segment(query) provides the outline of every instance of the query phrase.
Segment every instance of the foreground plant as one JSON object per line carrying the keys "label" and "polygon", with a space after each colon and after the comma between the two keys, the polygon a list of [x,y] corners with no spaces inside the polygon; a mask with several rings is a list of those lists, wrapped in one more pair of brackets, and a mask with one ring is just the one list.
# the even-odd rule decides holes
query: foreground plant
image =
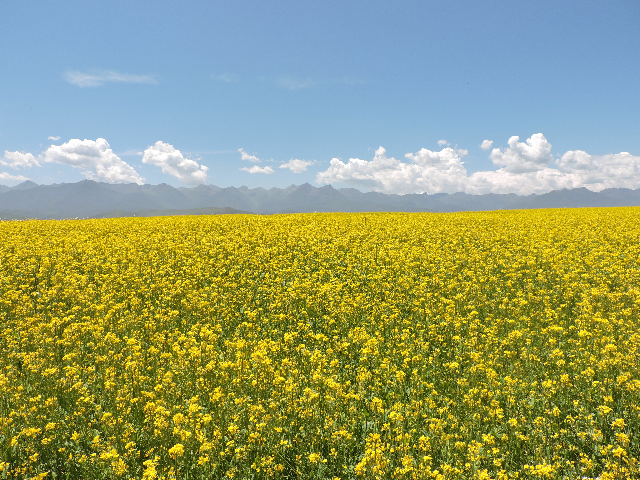
{"label": "foreground plant", "polygon": [[640,243],[639,208],[443,214],[314,214],[275,216],[232,216],[0,223],[0,478],[269,478],[304,479],[628,478],[639,475],[640,377]]}

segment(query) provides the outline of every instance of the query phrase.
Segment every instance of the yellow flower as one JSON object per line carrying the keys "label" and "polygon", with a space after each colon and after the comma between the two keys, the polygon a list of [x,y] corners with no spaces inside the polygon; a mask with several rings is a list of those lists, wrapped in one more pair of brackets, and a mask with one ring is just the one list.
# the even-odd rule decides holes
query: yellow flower
{"label": "yellow flower", "polygon": [[612,428],[616,428],[623,429],[625,428],[625,420],[622,418],[618,418],[611,423]]}
{"label": "yellow flower", "polygon": [[308,457],[310,463],[314,464],[318,463],[321,459],[321,457],[319,454],[315,453],[311,453]]}
{"label": "yellow flower", "polygon": [[[632,434],[640,429],[640,246],[640,208],[404,214],[400,213],[194,216],[63,221],[0,222],[0,385],[4,403],[0,416],[1,446],[12,458],[0,470],[13,478],[33,477],[55,464],[84,478],[130,476],[143,455],[144,479],[180,477],[187,470],[194,480],[216,476],[223,478],[317,476],[319,465],[327,478],[348,475],[365,479],[408,478],[526,478],[633,477],[640,460]],[[455,196],[438,199],[425,196],[397,199],[406,202],[455,201]],[[308,450],[320,444],[328,458]]]}
{"label": "yellow flower", "polygon": [[146,460],[143,464],[145,468],[143,474],[143,480],[153,480],[157,478],[157,472],[155,463],[151,460]]}
{"label": "yellow flower", "polygon": [[176,444],[168,450],[169,455],[173,458],[176,459],[177,457],[181,457],[184,453],[184,447],[182,444],[178,443],[179,444]]}

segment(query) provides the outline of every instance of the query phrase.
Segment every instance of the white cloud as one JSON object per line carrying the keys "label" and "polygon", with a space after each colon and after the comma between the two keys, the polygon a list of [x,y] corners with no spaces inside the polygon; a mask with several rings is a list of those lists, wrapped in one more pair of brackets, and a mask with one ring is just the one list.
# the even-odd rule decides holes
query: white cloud
{"label": "white cloud", "polygon": [[286,77],[281,77],[276,80],[276,84],[281,87],[290,90],[300,90],[314,87],[319,84],[311,78],[303,79],[297,79],[292,77],[284,76]]}
{"label": "white cloud", "polygon": [[441,147],[446,145],[447,146],[451,145],[446,141],[448,140],[440,139],[442,140],[438,140],[437,144]]}
{"label": "white cloud", "polygon": [[240,77],[238,74],[227,72],[217,75],[212,75],[211,78],[220,81],[227,83],[230,83],[239,81]]}
{"label": "white cloud", "polygon": [[463,191],[470,194],[479,194],[494,193],[499,194],[514,193],[522,195],[527,195],[535,193],[540,194],[559,189],[566,188],[576,188],[584,186],[569,175],[564,175],[556,169],[552,168],[546,168],[533,172],[514,173],[503,168],[496,171],[485,171],[475,172],[467,178],[465,189]]}
{"label": "white cloud", "polygon": [[539,194],[558,189],[585,187],[595,192],[607,188],[640,188],[640,156],[634,156],[627,152],[600,156],[593,156],[581,150],[569,151],[555,161],[551,152],[551,145],[541,132],[520,143],[518,137],[511,137],[505,150],[494,148],[489,157],[502,168],[492,171],[480,171],[469,175],[461,160],[467,150],[447,147],[438,152],[425,149],[404,155],[409,162],[402,162],[394,158],[387,158],[385,148],[380,147],[372,160],[351,159],[346,163],[336,158],[332,159],[328,169],[316,175],[317,183],[345,183],[358,187],[388,193],[454,193],[460,191],[472,194],[496,193]]}
{"label": "white cloud", "polygon": [[332,159],[329,168],[325,171],[317,174],[317,183],[324,183],[341,182],[388,193],[419,193],[456,192],[464,189],[464,181],[467,173],[462,164],[459,152],[449,147],[445,148],[438,153],[424,148],[415,154],[409,153],[404,156],[412,163],[404,163],[392,157],[388,159],[385,148],[381,147],[376,150],[374,159],[370,161],[353,158],[346,163],[336,158]]}
{"label": "white cloud", "polygon": [[152,75],[140,75],[121,73],[114,71],[98,71],[87,73],[76,71],[68,71],[65,75],[66,80],[72,84],[81,87],[93,87],[102,86],[106,83],[132,83],[153,84],[158,83]]}
{"label": "white cloud", "polygon": [[245,152],[243,148],[238,149],[238,150],[241,154],[241,159],[247,161],[249,161],[254,163],[258,163],[261,161],[260,160],[257,156],[251,155],[246,152]]}
{"label": "white cloud", "polygon": [[506,171],[516,173],[534,172],[545,168],[553,159],[551,152],[551,145],[546,139],[542,133],[533,134],[525,143],[518,142],[519,136],[512,136],[508,142],[509,148],[503,151],[498,148],[494,148],[489,156],[495,165],[504,166]]}
{"label": "white cloud", "polygon": [[596,192],[606,188],[628,188],[635,189],[640,187],[640,156],[635,156],[627,152],[597,156],[590,155],[586,152],[579,150],[575,151],[567,151],[561,158],[556,161],[558,168],[564,175],[579,179],[580,184]]}
{"label": "white cloud", "polygon": [[23,182],[29,180],[27,177],[20,175],[13,175],[6,172],[0,172],[0,181],[6,181],[10,183],[16,183]]}
{"label": "white cloud", "polygon": [[270,174],[274,173],[274,171],[270,166],[262,167],[257,166],[259,165],[255,165],[249,168],[247,167],[240,168],[240,170],[245,171],[251,174],[260,173],[266,174]]}
{"label": "white cloud", "polygon": [[194,160],[184,157],[180,151],[176,149],[170,144],[159,141],[155,145],[148,147],[144,152],[142,162],[160,167],[163,173],[171,175],[188,184],[195,185],[205,183],[207,178],[207,173],[208,167],[199,164]]}
{"label": "white cloud", "polygon": [[470,176],[467,183],[466,192],[479,194],[486,193],[516,193],[520,194],[543,193],[564,188],[580,188],[585,187],[593,191],[600,191],[606,188],[628,188],[633,189],[640,188],[640,156],[634,156],[627,152],[598,156],[593,156],[583,151],[577,150],[565,152],[559,159],[554,161],[549,156],[547,165],[539,165],[535,171],[511,171],[507,168],[502,168],[496,171],[476,172]]}
{"label": "white cloud", "polygon": [[49,136],[48,139],[49,140],[57,141],[58,140],[62,137],[59,136]]}
{"label": "white cloud", "polygon": [[482,150],[487,151],[492,148],[493,142],[494,141],[486,139],[481,143],[480,147]]}
{"label": "white cloud", "polygon": [[20,152],[16,151],[14,152],[10,152],[5,150],[3,158],[0,158],[0,165],[6,166],[16,170],[19,168],[30,168],[35,166],[40,168],[40,165],[36,158],[30,153]]}
{"label": "white cloud", "polygon": [[88,179],[110,183],[135,183],[142,184],[144,180],[132,167],[118,157],[111,149],[107,141],[99,137],[96,141],[73,139],[59,146],[51,145],[42,155],[45,162],[64,164],[80,169],[82,174]]}
{"label": "white cloud", "polygon": [[296,159],[292,159],[288,162],[283,164],[278,168],[285,168],[289,169],[294,173],[301,173],[307,170],[307,167],[313,164],[315,162],[306,160]]}

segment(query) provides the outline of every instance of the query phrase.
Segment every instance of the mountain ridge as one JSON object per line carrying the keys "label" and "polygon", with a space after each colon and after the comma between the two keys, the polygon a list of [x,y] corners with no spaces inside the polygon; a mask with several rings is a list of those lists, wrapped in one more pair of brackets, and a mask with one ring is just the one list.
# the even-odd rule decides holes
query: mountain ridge
{"label": "mountain ridge", "polygon": [[[540,195],[493,194],[473,195],[460,192],[452,194],[386,194],[378,192],[362,192],[353,188],[336,189],[330,185],[315,187],[308,183],[282,188],[219,187],[214,185],[200,185],[196,187],[173,187],[167,184],[151,185],[98,183],[90,179],[74,183],[39,185],[28,180],[14,187],[0,186],[0,218],[50,218],[54,219],[103,217],[110,214],[120,216],[148,216],[151,211],[158,215],[183,214],[196,210],[213,209],[210,214],[240,212],[259,214],[321,212],[378,212],[385,211],[408,212],[442,212],[553,208],[640,206],[640,190],[619,188],[593,192],[585,188],[556,190]],[[223,213],[214,209],[226,209]]]}

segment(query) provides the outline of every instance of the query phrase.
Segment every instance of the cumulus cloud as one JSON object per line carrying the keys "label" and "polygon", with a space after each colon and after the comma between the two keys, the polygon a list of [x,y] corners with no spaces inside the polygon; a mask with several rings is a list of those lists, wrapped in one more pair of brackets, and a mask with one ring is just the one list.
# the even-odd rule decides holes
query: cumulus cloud
{"label": "cumulus cloud", "polygon": [[544,169],[553,159],[551,152],[551,145],[541,132],[533,135],[524,142],[519,142],[519,136],[512,136],[508,142],[509,147],[503,151],[498,148],[494,148],[491,153],[490,157],[494,164],[501,166],[508,172],[519,173],[534,172]]}
{"label": "cumulus cloud", "polygon": [[291,160],[279,166],[279,168],[289,169],[294,173],[301,173],[307,170],[307,167],[313,164],[315,162],[306,160],[296,159],[291,159]]}
{"label": "cumulus cloud", "polygon": [[481,143],[480,147],[482,150],[487,151],[492,148],[493,142],[494,141],[486,139]]}
{"label": "cumulus cloud", "polygon": [[599,191],[606,188],[628,188],[635,189],[640,187],[640,156],[635,156],[627,152],[597,156],[593,156],[581,150],[567,151],[561,158],[556,161],[558,168],[564,175],[579,179],[579,183],[594,191]]}
{"label": "cumulus cloud", "polygon": [[91,180],[102,181],[108,183],[135,183],[142,184],[144,180],[132,167],[118,157],[111,149],[107,141],[99,137],[96,141],[73,139],[59,146],[52,145],[41,155],[45,162],[64,164],[80,169],[82,175]]}
{"label": "cumulus cloud", "polygon": [[[519,136],[510,137],[506,149],[494,148],[489,157],[501,168],[491,171],[481,171],[468,174],[461,159],[466,155],[466,150],[447,147],[438,152],[425,149],[404,155],[408,162],[387,157],[385,149],[381,147],[376,151],[373,160],[351,159],[346,163],[334,157],[327,170],[316,174],[317,183],[345,183],[358,187],[388,193],[445,193],[465,192],[471,194],[500,193],[539,194],[558,189],[585,187],[595,192],[608,188],[640,188],[640,156],[635,156],[627,152],[600,156],[594,156],[580,150],[568,151],[555,161],[551,152],[551,145],[541,132],[533,135],[524,142],[519,142]],[[484,145],[492,146],[490,141],[484,141]]]}
{"label": "cumulus cloud", "polygon": [[437,144],[441,147],[446,145],[447,146],[451,145],[446,141],[448,140],[440,139],[442,140],[438,140]]}
{"label": "cumulus cloud", "polygon": [[634,156],[627,152],[598,156],[593,156],[583,151],[577,150],[565,152],[559,159],[555,160],[545,157],[549,160],[546,165],[538,166],[534,171],[514,171],[506,167],[494,171],[474,172],[468,179],[465,191],[469,193],[516,193],[520,194],[543,193],[564,188],[568,189],[585,187],[593,191],[600,191],[606,188],[628,188],[633,189],[640,188],[640,156]]}
{"label": "cumulus cloud", "polygon": [[205,183],[207,178],[207,173],[208,167],[199,164],[194,160],[184,157],[182,153],[171,145],[158,140],[155,145],[148,147],[144,152],[142,162],[160,167],[163,173],[173,176],[188,184],[195,185]]}
{"label": "cumulus cloud", "polygon": [[59,136],[49,136],[48,139],[49,140],[57,141],[58,140],[62,137]]}
{"label": "cumulus cloud", "polygon": [[107,83],[126,83],[153,84],[158,83],[152,75],[141,75],[121,73],[114,71],[98,71],[90,72],[68,71],[65,75],[66,80],[72,84],[81,87],[96,87],[105,85]]}
{"label": "cumulus cloud", "polygon": [[3,158],[0,158],[0,165],[12,168],[12,169],[16,170],[19,168],[30,168],[35,166],[39,167],[40,165],[36,158],[30,153],[21,152],[17,151],[13,152],[7,151],[5,150]]}
{"label": "cumulus cloud", "polygon": [[266,174],[270,174],[274,173],[274,171],[270,166],[262,167],[257,166],[259,165],[255,165],[251,167],[246,167],[240,168],[241,171],[245,171],[251,174],[260,173]]}
{"label": "cumulus cloud", "polygon": [[412,163],[402,162],[392,157],[387,157],[385,148],[381,147],[376,150],[374,159],[369,161],[356,158],[352,158],[346,163],[336,158],[332,159],[329,168],[325,171],[317,174],[317,181],[324,184],[335,182],[347,183],[360,187],[390,193],[420,193],[455,192],[463,189],[466,172],[459,152],[449,147],[437,152],[422,148],[418,153],[409,153],[404,156]]}
{"label": "cumulus cloud", "polygon": [[241,159],[247,161],[253,162],[254,163],[258,163],[261,161],[257,156],[251,155],[246,152],[245,152],[243,148],[238,149],[238,150],[241,154]]}
{"label": "cumulus cloud", "polygon": [[0,172],[0,181],[6,181],[10,183],[16,183],[23,182],[29,180],[27,177],[20,175],[12,175],[6,172]]}
{"label": "cumulus cloud", "polygon": [[524,195],[545,193],[554,190],[565,188],[576,188],[584,186],[569,175],[564,175],[556,169],[552,168],[546,168],[533,172],[514,173],[502,168],[496,171],[484,171],[476,172],[469,176],[463,191],[470,194],[479,194],[494,193],[498,194],[513,193]]}

